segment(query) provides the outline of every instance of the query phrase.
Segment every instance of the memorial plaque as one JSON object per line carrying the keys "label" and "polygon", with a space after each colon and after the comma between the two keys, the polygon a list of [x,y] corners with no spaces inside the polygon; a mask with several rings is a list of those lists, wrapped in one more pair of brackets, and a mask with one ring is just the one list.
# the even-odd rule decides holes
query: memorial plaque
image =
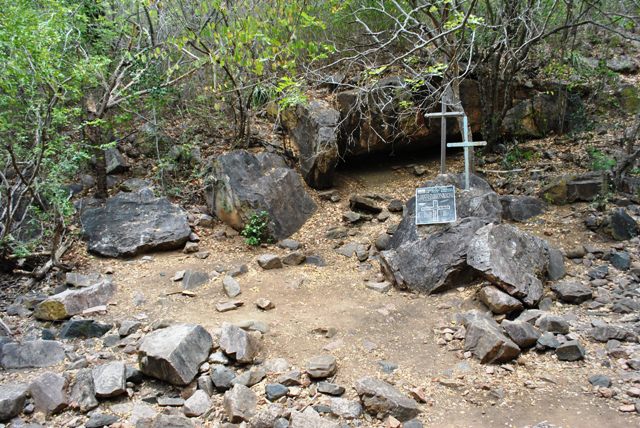
{"label": "memorial plaque", "polygon": [[455,186],[436,186],[416,189],[416,225],[448,223],[455,222],[457,218],[456,214],[455,193]]}

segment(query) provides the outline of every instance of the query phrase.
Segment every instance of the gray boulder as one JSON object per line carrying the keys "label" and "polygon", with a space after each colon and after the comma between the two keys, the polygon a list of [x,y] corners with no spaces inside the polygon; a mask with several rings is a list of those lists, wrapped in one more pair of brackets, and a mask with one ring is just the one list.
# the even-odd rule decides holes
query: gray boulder
{"label": "gray boulder", "polygon": [[138,358],[140,369],[146,375],[163,380],[175,385],[188,385],[198,373],[200,365],[207,359],[213,344],[211,335],[201,326],[190,324],[177,324],[166,328],[157,330],[144,337],[139,347]]}
{"label": "gray boulder", "polygon": [[309,103],[300,103],[293,107],[282,112],[282,123],[289,133],[299,152],[300,170],[305,181],[309,186],[318,189],[327,189],[333,185],[334,170],[338,160],[338,148],[337,144],[340,115],[338,111],[331,107],[328,102],[321,100],[314,100]]}
{"label": "gray boulder", "polygon": [[184,274],[182,281],[182,285],[183,289],[188,290],[192,290],[208,283],[210,279],[209,275],[205,272],[193,270],[187,270]]}
{"label": "gray boulder", "polygon": [[359,396],[365,410],[370,414],[380,419],[391,416],[401,421],[406,421],[412,419],[418,415],[419,411],[417,404],[414,400],[401,393],[388,383],[371,377],[365,377],[356,381],[355,387],[356,391]]}
{"label": "gray boulder", "polygon": [[472,267],[483,274],[487,279],[513,296],[520,299],[528,306],[535,306],[543,296],[543,285],[541,280],[546,277],[549,264],[549,246],[547,242],[517,229],[511,225],[503,224],[499,225],[491,224],[478,230],[469,245],[467,253],[467,263]]}
{"label": "gray boulder", "polygon": [[66,319],[81,313],[87,309],[98,306],[106,305],[116,292],[116,285],[109,279],[104,279],[97,283],[91,286],[78,289],[70,289],[49,297],[36,306],[33,314],[37,319],[54,321]]}
{"label": "gray boulder", "polygon": [[260,350],[260,342],[255,336],[232,324],[224,322],[222,326],[220,340],[219,339],[220,348],[228,355],[234,358],[238,363],[251,363]]}
{"label": "gray boulder", "polygon": [[169,250],[182,248],[187,241],[191,232],[187,218],[187,213],[181,208],[172,204],[165,198],[156,198],[148,188],[135,193],[121,193],[107,200],[104,205],[87,209],[81,213],[81,221],[83,228],[83,233],[88,242],[89,251],[108,257],[130,257],[150,251]]}
{"label": "gray boulder", "polygon": [[269,153],[254,154],[244,151],[233,151],[216,158],[212,164],[205,196],[210,209],[222,221],[237,230],[241,230],[254,214],[265,210],[269,216],[268,230],[274,239],[284,239],[298,230],[315,211],[317,207],[304,188],[302,181],[294,170],[288,168],[280,156]]}
{"label": "gray boulder", "polygon": [[64,348],[60,342],[49,340],[36,340],[21,343],[13,342],[5,344],[2,348],[2,360],[1,358],[2,367],[6,369],[14,369],[55,366],[64,360],[65,354]]}
{"label": "gray boulder", "polygon": [[470,313],[465,316],[464,323],[466,330],[464,342],[464,350],[469,351],[480,360],[481,363],[501,363],[510,361],[518,357],[520,353],[520,348],[502,332],[501,328],[493,319],[478,313]]}
{"label": "gray boulder", "polygon": [[563,281],[552,286],[551,288],[556,294],[560,300],[566,303],[578,304],[590,300],[592,297],[592,292],[590,288],[579,283],[571,281]]}
{"label": "gray boulder", "polygon": [[8,421],[22,412],[26,399],[28,391],[28,385],[24,384],[4,384],[0,386],[0,421]]}
{"label": "gray boulder", "polygon": [[605,343],[610,340],[614,340],[632,342],[638,342],[638,336],[634,332],[622,327],[602,322],[594,326],[590,333],[591,335],[596,341]]}
{"label": "gray boulder", "polygon": [[522,222],[539,215],[543,213],[545,205],[543,201],[537,198],[528,196],[520,196],[504,195],[499,197],[502,205],[502,214],[504,219],[513,221]]}
{"label": "gray boulder", "polygon": [[248,421],[256,413],[257,401],[257,396],[252,390],[245,386],[237,383],[233,388],[224,394],[223,403],[224,410],[227,416],[232,423],[239,423],[243,421]]}
{"label": "gray boulder", "polygon": [[479,300],[483,303],[495,314],[506,314],[523,309],[522,303],[518,300],[505,293],[493,286],[487,286],[482,288],[478,294]]}
{"label": "gray boulder", "polygon": [[93,377],[94,387],[96,396],[103,398],[113,397],[124,394],[126,391],[126,369],[125,364],[119,361],[115,361],[110,363],[100,365],[94,368],[92,373]]}
{"label": "gray boulder", "polygon": [[66,392],[67,382],[64,377],[56,373],[46,372],[38,377],[30,384],[29,389],[30,394],[34,401],[35,408],[46,414],[51,414],[59,412],[65,409],[68,405],[68,397]]}

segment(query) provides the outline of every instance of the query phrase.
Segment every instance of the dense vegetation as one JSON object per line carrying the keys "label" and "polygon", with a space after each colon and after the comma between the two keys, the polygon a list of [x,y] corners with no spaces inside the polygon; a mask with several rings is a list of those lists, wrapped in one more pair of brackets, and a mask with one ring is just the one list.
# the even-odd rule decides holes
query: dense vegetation
{"label": "dense vegetation", "polygon": [[[177,173],[171,164],[181,153],[188,157],[203,139],[214,138],[238,147],[253,144],[252,122],[268,104],[283,108],[306,101],[307,89],[337,71],[347,75],[351,85],[366,85],[389,74],[400,73],[420,97],[418,108],[425,110],[443,98],[456,109],[460,107],[460,82],[471,75],[482,80],[483,134],[492,145],[498,142],[500,125],[509,106],[505,96],[522,74],[542,72],[575,85],[590,80],[606,78],[606,70],[586,72],[582,66],[583,42],[604,37],[614,44],[638,38],[640,2],[633,0],[267,0],[0,0],[0,261],[4,265],[33,254],[53,255],[63,239],[73,210],[68,185],[84,170],[95,176],[95,197],[106,198],[108,150],[123,141],[130,141],[155,160],[158,178],[170,193],[169,175]],[[166,144],[167,131],[177,121],[187,124],[176,144]],[[129,138],[137,133],[145,138]]]}

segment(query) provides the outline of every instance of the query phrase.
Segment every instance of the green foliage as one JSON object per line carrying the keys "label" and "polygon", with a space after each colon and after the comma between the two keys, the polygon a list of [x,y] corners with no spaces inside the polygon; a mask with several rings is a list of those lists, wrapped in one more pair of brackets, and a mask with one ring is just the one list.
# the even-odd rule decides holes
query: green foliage
{"label": "green foliage", "polygon": [[251,246],[257,246],[264,243],[273,241],[268,231],[269,215],[266,211],[261,211],[253,214],[241,232],[241,236],[245,238],[246,243]]}
{"label": "green foliage", "polygon": [[524,162],[528,161],[534,158],[536,154],[533,150],[529,149],[524,149],[520,148],[517,142],[510,146],[503,160],[503,164],[505,168],[512,168],[520,165]]}
{"label": "green foliage", "polygon": [[591,162],[590,166],[593,171],[610,171],[615,167],[617,163],[615,159],[609,156],[604,153],[599,149],[592,147],[588,147],[587,152]]}

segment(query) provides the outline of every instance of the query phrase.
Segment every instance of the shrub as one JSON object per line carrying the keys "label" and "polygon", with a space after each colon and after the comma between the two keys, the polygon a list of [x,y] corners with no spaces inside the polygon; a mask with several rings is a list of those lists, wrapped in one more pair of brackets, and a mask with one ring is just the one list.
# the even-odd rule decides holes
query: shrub
{"label": "shrub", "polygon": [[268,231],[269,215],[266,211],[259,211],[261,212],[254,213],[246,224],[241,233],[244,238],[246,243],[251,246],[257,246],[263,243],[273,241]]}

